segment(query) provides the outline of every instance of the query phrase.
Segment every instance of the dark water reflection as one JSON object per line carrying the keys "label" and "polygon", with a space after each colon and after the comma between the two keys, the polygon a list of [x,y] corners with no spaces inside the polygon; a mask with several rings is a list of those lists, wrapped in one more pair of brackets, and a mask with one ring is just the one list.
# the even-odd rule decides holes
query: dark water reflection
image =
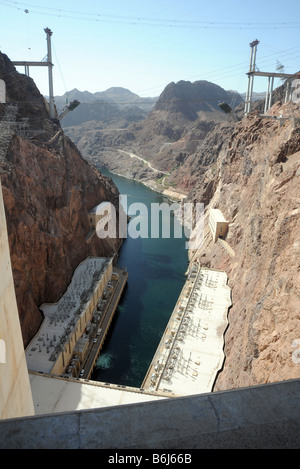
{"label": "dark water reflection", "polygon": [[[176,238],[169,238],[146,239],[142,238],[133,239],[129,237],[125,240],[120,251],[119,262],[120,267],[126,266],[129,274],[127,285],[120,302],[100,356],[90,379],[131,386],[140,387],[182,288],[185,280],[185,272],[187,268],[187,251],[185,247],[186,237]],[[103,171],[104,174],[108,174],[115,182],[121,194],[126,194],[128,206],[135,202],[141,202],[147,205],[150,214],[150,204],[154,202],[158,203],[167,202],[166,198],[152,191],[141,184]]]}

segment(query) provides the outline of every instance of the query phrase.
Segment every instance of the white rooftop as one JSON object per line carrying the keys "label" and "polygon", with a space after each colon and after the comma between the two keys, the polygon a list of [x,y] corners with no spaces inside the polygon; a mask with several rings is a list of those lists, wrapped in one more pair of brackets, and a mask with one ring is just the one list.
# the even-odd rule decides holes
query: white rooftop
{"label": "white rooftop", "polygon": [[228,222],[225,218],[223,214],[220,209],[210,209],[210,214],[214,216],[215,220],[219,222]]}

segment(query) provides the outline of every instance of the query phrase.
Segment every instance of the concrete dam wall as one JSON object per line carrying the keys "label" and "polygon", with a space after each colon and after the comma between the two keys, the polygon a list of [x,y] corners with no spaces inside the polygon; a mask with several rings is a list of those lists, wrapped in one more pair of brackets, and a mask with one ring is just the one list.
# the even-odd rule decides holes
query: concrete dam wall
{"label": "concrete dam wall", "polygon": [[124,449],[230,449],[254,449],[258,448],[269,449],[288,449],[299,448],[300,420],[300,379],[226,391],[119,406],[24,418],[4,420],[0,421],[0,448],[16,448],[109,449],[113,448]]}

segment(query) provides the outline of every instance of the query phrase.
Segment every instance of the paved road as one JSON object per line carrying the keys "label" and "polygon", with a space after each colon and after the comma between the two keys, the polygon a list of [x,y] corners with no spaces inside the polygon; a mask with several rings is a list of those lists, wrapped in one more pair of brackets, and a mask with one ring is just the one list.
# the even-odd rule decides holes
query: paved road
{"label": "paved road", "polygon": [[146,164],[147,164],[149,168],[156,172],[161,173],[167,175],[169,175],[169,173],[158,169],[153,167],[151,163],[147,160],[141,157],[130,152],[118,149],[119,152],[124,153],[128,155],[132,158],[136,158],[140,160]]}

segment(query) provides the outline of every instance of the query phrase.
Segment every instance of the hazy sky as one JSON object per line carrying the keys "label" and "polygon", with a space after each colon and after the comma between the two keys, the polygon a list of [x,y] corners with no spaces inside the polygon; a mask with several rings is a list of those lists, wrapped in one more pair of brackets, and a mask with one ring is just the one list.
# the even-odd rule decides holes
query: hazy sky
{"label": "hazy sky", "polygon": [[[169,82],[183,80],[208,80],[225,88],[245,92],[247,87],[247,77],[250,55],[249,43],[256,39],[260,41],[257,52],[257,66],[260,71],[275,71],[279,62],[287,73],[294,73],[300,70],[300,0],[143,0],[82,0],[20,1],[0,1],[0,50],[12,60],[24,60],[39,61],[44,59],[47,53],[45,27],[52,29],[52,57],[54,65],[54,95],[61,95],[74,88],[91,92],[102,91],[114,86],[124,87],[141,96],[158,96]],[[30,67],[30,74],[43,94],[48,95],[48,81],[47,68]],[[255,78],[255,91],[263,91],[267,88],[266,78]],[[24,73],[24,67],[18,67],[19,72]]]}

